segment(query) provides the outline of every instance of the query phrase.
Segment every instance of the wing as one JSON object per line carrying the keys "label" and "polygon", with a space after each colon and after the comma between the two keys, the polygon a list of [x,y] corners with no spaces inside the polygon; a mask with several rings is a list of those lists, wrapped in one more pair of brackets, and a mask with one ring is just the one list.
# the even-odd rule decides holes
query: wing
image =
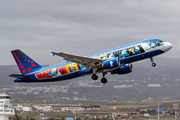
{"label": "wing", "polygon": [[98,67],[102,62],[102,60],[100,59],[91,58],[85,57],[74,55],[63,53],[62,52],[58,53],[52,52],[53,56],[56,55],[64,58],[64,60],[74,62],[78,64],[82,64],[83,65],[88,69],[90,70],[91,69],[94,67]]}

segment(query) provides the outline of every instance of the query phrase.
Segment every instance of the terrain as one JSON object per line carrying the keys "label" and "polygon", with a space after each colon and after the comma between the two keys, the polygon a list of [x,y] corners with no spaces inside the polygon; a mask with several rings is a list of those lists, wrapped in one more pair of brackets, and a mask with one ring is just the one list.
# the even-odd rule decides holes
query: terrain
{"label": "terrain", "polygon": [[[97,81],[92,80],[90,76],[81,77],[65,81],[56,82],[40,83],[14,83],[12,78],[7,75],[14,74],[18,74],[20,73],[16,65],[4,65],[0,66],[0,77],[1,75],[0,84],[0,93],[5,91],[11,94],[14,100],[82,100],[105,101],[112,101],[115,96],[118,101],[165,101],[178,100],[180,99],[180,95],[176,93],[180,90],[180,79],[179,68],[180,70],[179,58],[154,57],[154,59],[157,64],[157,67],[153,68],[151,64],[150,60],[147,60],[133,64],[133,72],[125,75],[115,75],[107,74],[106,76],[108,80],[107,84],[102,84],[99,79]],[[100,74],[98,74],[100,80],[100,78],[103,76]]]}

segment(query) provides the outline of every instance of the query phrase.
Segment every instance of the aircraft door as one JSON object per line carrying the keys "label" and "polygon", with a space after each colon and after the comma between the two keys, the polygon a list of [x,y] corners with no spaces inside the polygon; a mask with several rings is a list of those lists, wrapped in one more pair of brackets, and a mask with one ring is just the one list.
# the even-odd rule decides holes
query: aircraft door
{"label": "aircraft door", "polygon": [[145,52],[151,49],[152,48],[148,45],[150,44],[145,43],[147,44],[143,44],[141,45],[142,47],[145,51]]}

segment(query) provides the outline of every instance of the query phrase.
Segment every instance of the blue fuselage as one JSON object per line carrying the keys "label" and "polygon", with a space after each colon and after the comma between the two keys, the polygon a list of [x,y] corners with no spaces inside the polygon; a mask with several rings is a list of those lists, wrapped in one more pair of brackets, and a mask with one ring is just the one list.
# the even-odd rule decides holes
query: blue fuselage
{"label": "blue fuselage", "polygon": [[[159,39],[149,39],[151,40],[147,40],[131,44],[113,49],[102,52],[87,56],[85,57],[95,58],[105,60],[115,57],[118,57],[121,65],[129,64],[135,62],[149,58],[159,55],[163,53],[164,53],[170,49],[171,49],[172,45],[170,43],[162,41]],[[66,62],[62,63],[47,67],[43,67],[39,69],[35,70],[30,73],[27,74],[33,76],[30,78],[25,78],[23,79],[17,78],[13,81],[15,82],[49,82],[66,80],[82,76],[87,75],[93,74],[93,70],[89,70],[87,69],[82,65],[77,64],[72,62]]]}

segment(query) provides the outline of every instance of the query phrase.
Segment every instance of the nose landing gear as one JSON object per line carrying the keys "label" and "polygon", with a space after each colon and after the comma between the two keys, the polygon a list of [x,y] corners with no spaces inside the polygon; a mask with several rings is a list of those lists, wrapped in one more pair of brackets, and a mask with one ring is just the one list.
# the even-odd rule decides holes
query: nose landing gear
{"label": "nose landing gear", "polygon": [[154,63],[154,61],[152,57],[150,57],[151,63],[152,61],[152,66],[155,67],[156,67],[156,63]]}
{"label": "nose landing gear", "polygon": [[156,67],[156,63],[152,63],[152,66],[155,67]]}

